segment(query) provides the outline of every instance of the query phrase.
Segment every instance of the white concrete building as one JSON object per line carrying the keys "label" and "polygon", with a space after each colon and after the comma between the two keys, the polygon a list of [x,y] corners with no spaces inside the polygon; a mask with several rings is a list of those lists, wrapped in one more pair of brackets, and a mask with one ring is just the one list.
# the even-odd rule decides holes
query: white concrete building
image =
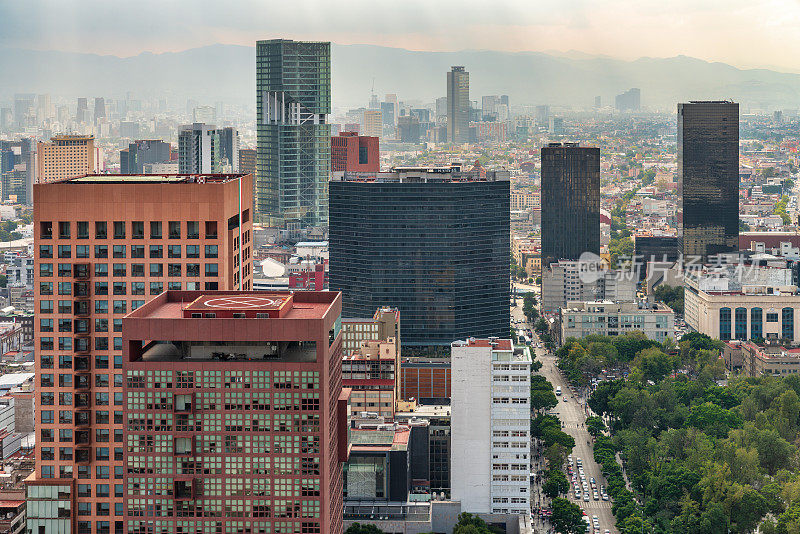
{"label": "white concrete building", "polygon": [[674,311],[664,304],[650,304],[646,302],[633,302],[617,303],[609,301],[594,301],[592,302],[570,302],[561,311],[561,341],[571,337],[580,339],[592,334],[607,336],[614,336],[640,330],[650,339],[661,343],[667,338],[674,338]]}
{"label": "white concrete building", "polygon": [[631,302],[635,300],[638,277],[634,271],[626,271],[610,269],[603,261],[587,262],[568,260],[562,260],[550,264],[549,268],[542,267],[542,313],[555,313],[569,302],[604,300],[620,302]]}
{"label": "white concrete building", "polygon": [[514,347],[510,340],[493,338],[470,340],[453,342],[451,348],[451,499],[461,502],[461,511],[472,513],[507,513],[528,515],[530,511],[529,489],[530,457],[530,369],[532,361],[527,347]]}

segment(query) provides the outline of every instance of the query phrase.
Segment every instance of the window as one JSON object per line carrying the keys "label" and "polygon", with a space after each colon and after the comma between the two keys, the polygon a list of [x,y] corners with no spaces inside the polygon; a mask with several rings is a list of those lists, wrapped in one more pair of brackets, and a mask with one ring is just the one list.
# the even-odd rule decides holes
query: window
{"label": "window", "polygon": [[40,263],[40,277],[52,277],[53,275],[53,264],[51,263]]}
{"label": "window", "polygon": [[171,277],[179,277],[181,276],[182,268],[180,263],[175,264],[171,263],[169,264],[168,265],[168,276]]}
{"label": "window", "polygon": [[200,264],[186,264],[186,276],[189,277],[199,277],[200,275]]}
{"label": "window", "polygon": [[47,295],[52,295],[53,293],[53,282],[40,282],[40,295],[46,296]]}
{"label": "window", "polygon": [[72,294],[72,282],[63,282],[59,281],[58,284],[58,295],[63,295],[68,296]]}
{"label": "window", "polygon": [[98,277],[107,277],[108,275],[108,264],[104,263],[95,263],[95,276]]}
{"label": "window", "polygon": [[168,290],[173,291],[179,291],[183,288],[181,282],[168,282]]}
{"label": "window", "polygon": [[161,282],[151,282],[150,285],[150,295],[158,295],[162,293],[163,291],[163,283]]}
{"label": "window", "polygon": [[751,309],[751,314],[750,320],[751,328],[750,339],[759,339],[763,338],[763,309],[759,307],[755,307]]}
{"label": "window", "polygon": [[95,295],[108,295],[108,282],[95,282]]}
{"label": "window", "polygon": [[114,229],[114,239],[125,239],[126,235],[125,226],[125,221],[116,221],[113,223]]}
{"label": "window", "polygon": [[740,340],[747,340],[747,309],[743,307],[737,307],[735,310],[735,339]]}
{"label": "window", "polygon": [[159,263],[152,263],[151,262],[149,271],[151,277],[159,277],[163,276],[163,264]]}
{"label": "window", "polygon": [[88,259],[90,256],[90,245],[76,245],[76,258],[83,259]]}
{"label": "window", "polygon": [[127,302],[124,300],[113,300],[113,314],[122,314],[127,313]]}
{"label": "window", "polygon": [[58,277],[72,277],[72,264],[68,263],[58,263]]}
{"label": "window", "polygon": [[125,258],[126,256],[126,246],[124,245],[114,245],[113,248],[113,257],[116,258]]}
{"label": "window", "polygon": [[731,308],[724,307],[720,309],[719,313],[720,333],[720,340],[726,341],[731,339]]}
{"label": "window", "polygon": [[779,322],[779,314],[777,313],[767,313],[766,316],[766,321],[769,323],[776,322],[774,323]]}
{"label": "window", "polygon": [[171,221],[168,223],[169,239],[180,239],[181,235],[181,223],[178,221]]}
{"label": "window", "polygon": [[89,225],[88,221],[77,221],[77,239],[89,239]]}
{"label": "window", "polygon": [[126,275],[127,269],[127,265],[123,263],[116,263],[114,264],[113,265],[113,276],[118,277],[125,277]]}
{"label": "window", "polygon": [[136,277],[144,277],[145,273],[144,268],[144,264],[131,264],[131,276]]}
{"label": "window", "polygon": [[208,258],[217,258],[218,256],[218,245],[205,245],[205,257]]}
{"label": "window", "polygon": [[144,258],[145,256],[145,249],[144,245],[131,245],[131,258]]}
{"label": "window", "polygon": [[53,332],[54,324],[53,319],[40,319],[40,331],[43,332]]}
{"label": "window", "polygon": [[107,314],[108,312],[108,301],[106,300],[96,300],[95,303],[95,313],[102,314]]}
{"label": "window", "polygon": [[782,310],[782,338],[788,340],[794,340],[794,309],[791,307],[784,307]]}
{"label": "window", "polygon": [[206,239],[215,239],[218,237],[217,232],[217,221],[205,221],[205,235]]}
{"label": "window", "polygon": [[69,245],[58,245],[58,257],[61,258],[71,258],[71,246]]}
{"label": "window", "polygon": [[103,259],[108,257],[108,246],[106,245],[95,245],[95,258]]}
{"label": "window", "polygon": [[40,221],[40,233],[39,235],[40,239],[52,239],[52,234],[53,226],[51,221]]}
{"label": "window", "polygon": [[200,235],[200,229],[199,221],[187,221],[187,239],[199,239]]}
{"label": "window", "polygon": [[218,282],[205,282],[205,290],[210,291],[215,291],[219,289],[218,284]]}
{"label": "window", "polygon": [[127,293],[126,283],[124,282],[113,282],[113,294],[116,295],[126,295]]}
{"label": "window", "polygon": [[95,239],[107,239],[107,222],[103,221],[98,221],[100,222],[95,222]]}
{"label": "window", "polygon": [[144,295],[145,293],[145,283],[143,282],[132,282],[131,285],[131,294],[134,295]]}
{"label": "window", "polygon": [[171,258],[181,258],[181,245],[168,245],[168,257]]}
{"label": "window", "polygon": [[132,239],[144,239],[144,221],[133,221],[131,224],[131,229]]}
{"label": "window", "polygon": [[199,258],[200,256],[200,246],[198,245],[187,245],[186,248],[186,257],[189,258]]}
{"label": "window", "polygon": [[53,258],[53,246],[51,245],[40,245],[39,248],[39,257],[42,258]]}
{"label": "window", "polygon": [[162,258],[163,256],[163,246],[161,245],[150,245],[149,250],[149,257],[152,258]]}
{"label": "window", "polygon": [[70,222],[62,222],[57,223],[59,224],[59,239],[70,239],[71,235],[70,226]]}
{"label": "window", "polygon": [[150,239],[162,239],[162,221],[150,221]]}

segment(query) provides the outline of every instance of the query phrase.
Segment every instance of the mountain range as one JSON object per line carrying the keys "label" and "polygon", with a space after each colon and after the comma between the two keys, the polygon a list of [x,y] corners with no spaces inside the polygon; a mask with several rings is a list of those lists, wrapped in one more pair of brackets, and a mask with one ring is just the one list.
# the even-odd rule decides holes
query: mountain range
{"label": "mountain range", "polygon": [[[365,106],[374,83],[376,94],[396,93],[401,101],[423,103],[445,95],[446,73],[452,65],[464,65],[470,73],[470,92],[472,101],[488,94],[508,94],[512,104],[550,104],[582,108],[591,106],[596,96],[601,96],[603,104],[613,104],[613,96],[633,87],[641,87],[643,107],[655,110],[674,110],[676,102],[703,99],[732,99],[741,103],[743,112],[753,109],[767,110],[800,107],[800,74],[784,73],[766,69],[740,69],[724,63],[709,62],[690,57],[654,58],[645,57],[630,61],[580,53],[508,52],[477,50],[450,52],[415,51],[371,45],[344,45],[332,44],[332,105],[341,108]],[[122,97],[129,91],[138,96],[155,97],[192,98],[205,105],[218,101],[253,105],[255,100],[255,47],[217,44],[174,53],[144,53],[131,57],[8,48],[0,48],[0,101],[10,102],[16,92],[47,93],[71,97],[84,96]]]}

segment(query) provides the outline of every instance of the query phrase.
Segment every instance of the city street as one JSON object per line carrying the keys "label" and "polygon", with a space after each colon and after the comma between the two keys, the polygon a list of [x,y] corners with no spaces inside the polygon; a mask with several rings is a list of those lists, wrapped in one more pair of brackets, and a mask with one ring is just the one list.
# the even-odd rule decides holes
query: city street
{"label": "city street", "polygon": [[[601,467],[593,460],[593,450],[590,443],[591,437],[581,425],[585,424],[586,414],[583,399],[574,397],[567,382],[561,375],[556,366],[556,359],[554,355],[548,355],[544,348],[534,349],[537,359],[543,363],[540,373],[552,383],[554,388],[560,386],[562,390],[557,407],[553,410],[564,424],[564,431],[574,437],[576,445],[572,452],[573,460],[579,457],[582,460],[587,482],[594,476],[598,486],[607,484],[601,473]],[[612,501],[595,501],[590,497],[590,502],[576,501],[571,487],[568,496],[569,500],[576,503],[584,510],[590,519],[594,515],[598,515],[600,526],[599,534],[603,533],[607,529],[613,533],[618,532],[614,526],[615,520],[611,511]],[[524,320],[521,309],[521,298],[518,306],[511,309],[512,319],[519,321]]]}

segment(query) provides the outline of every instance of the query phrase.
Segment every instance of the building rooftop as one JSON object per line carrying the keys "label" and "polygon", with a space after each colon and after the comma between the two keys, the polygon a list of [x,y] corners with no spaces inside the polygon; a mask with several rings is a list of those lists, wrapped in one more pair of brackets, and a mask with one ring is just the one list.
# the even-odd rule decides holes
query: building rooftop
{"label": "building rooftop", "polygon": [[394,167],[387,171],[372,172],[350,171],[333,172],[331,176],[331,181],[346,182],[387,183],[437,183],[448,182],[459,183],[463,182],[510,181],[510,172],[504,169],[492,171],[488,171],[476,166],[468,169],[460,163],[455,163],[448,166],[410,166]]}
{"label": "building rooftop", "polygon": [[248,174],[164,174],[142,175],[104,174],[90,174],[58,180],[48,183],[86,183],[101,184],[160,183],[224,183],[236,180]]}
{"label": "building rooftop", "polygon": [[498,350],[511,351],[513,348],[513,342],[509,339],[496,339],[498,338],[482,339],[470,338],[463,341],[454,341],[451,346],[456,347],[478,347],[493,348],[493,350]]}

